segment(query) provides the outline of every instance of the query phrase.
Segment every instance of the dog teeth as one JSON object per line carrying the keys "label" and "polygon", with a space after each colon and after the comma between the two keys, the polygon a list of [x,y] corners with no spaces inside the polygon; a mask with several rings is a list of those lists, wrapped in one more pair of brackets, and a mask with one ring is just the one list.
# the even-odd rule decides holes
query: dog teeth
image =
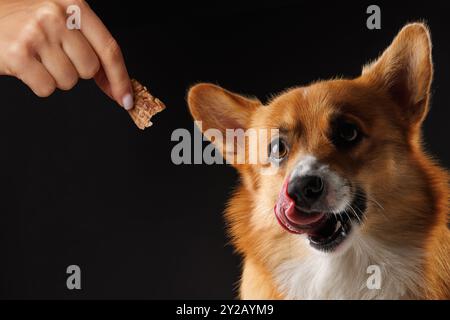
{"label": "dog teeth", "polygon": [[347,235],[347,230],[345,225],[344,225],[340,220],[337,224],[335,232],[337,232],[340,228],[341,230],[341,232],[340,232],[342,236],[346,237]]}
{"label": "dog teeth", "polygon": [[341,227],[342,226],[341,221],[338,221],[336,224],[336,226],[334,232],[337,232]]}

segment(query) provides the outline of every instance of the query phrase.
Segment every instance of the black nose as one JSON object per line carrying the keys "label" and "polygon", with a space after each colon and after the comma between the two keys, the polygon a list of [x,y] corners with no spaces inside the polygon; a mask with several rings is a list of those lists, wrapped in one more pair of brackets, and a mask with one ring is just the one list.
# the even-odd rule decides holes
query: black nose
{"label": "black nose", "polygon": [[324,182],[322,178],[318,176],[303,176],[291,180],[288,185],[288,195],[295,201],[296,205],[301,208],[308,209],[316,202],[317,202],[323,193],[324,189]]}

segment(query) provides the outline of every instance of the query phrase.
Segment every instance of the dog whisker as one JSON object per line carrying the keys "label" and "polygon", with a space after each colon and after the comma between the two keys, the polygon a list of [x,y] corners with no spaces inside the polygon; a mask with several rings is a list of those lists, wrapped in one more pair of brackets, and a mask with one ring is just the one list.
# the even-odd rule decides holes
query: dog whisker
{"label": "dog whisker", "polygon": [[385,213],[386,210],[385,209],[374,197],[369,194],[367,194],[361,195],[357,190],[354,194],[353,192],[353,196],[360,199],[365,199],[369,202],[375,205],[379,209],[378,212],[387,220],[389,220],[389,218]]}

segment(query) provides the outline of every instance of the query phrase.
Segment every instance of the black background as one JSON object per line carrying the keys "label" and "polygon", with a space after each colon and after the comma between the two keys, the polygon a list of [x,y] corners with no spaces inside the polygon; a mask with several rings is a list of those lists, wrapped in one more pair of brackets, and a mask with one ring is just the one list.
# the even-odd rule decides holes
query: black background
{"label": "black background", "polygon": [[[237,179],[233,169],[225,166],[174,166],[171,161],[171,133],[177,128],[194,129],[184,98],[188,87],[200,81],[211,81],[232,90],[257,96],[263,100],[285,88],[339,75],[357,76],[363,64],[377,56],[406,22],[424,20],[430,24],[434,42],[435,77],[433,107],[425,126],[425,136],[428,148],[446,166],[450,166],[450,156],[447,139],[448,133],[450,77],[449,64],[450,49],[448,19],[450,3],[442,1],[423,1],[418,4],[408,1],[377,2],[382,8],[382,30],[371,31],[366,28],[366,9],[372,2],[281,1],[250,3],[227,1],[222,4],[192,2],[182,5],[176,1],[127,1],[89,1],[121,45],[130,74],[145,84],[168,105],[168,109],[155,118],[155,126],[141,133],[126,113],[102,94],[91,81],[82,81],[71,92],[58,92],[46,100],[37,98],[18,80],[0,76],[0,298],[203,298],[226,299],[234,297],[240,261],[227,242],[221,213]],[[73,263],[82,268],[82,290],[74,292],[66,289],[66,268]]]}

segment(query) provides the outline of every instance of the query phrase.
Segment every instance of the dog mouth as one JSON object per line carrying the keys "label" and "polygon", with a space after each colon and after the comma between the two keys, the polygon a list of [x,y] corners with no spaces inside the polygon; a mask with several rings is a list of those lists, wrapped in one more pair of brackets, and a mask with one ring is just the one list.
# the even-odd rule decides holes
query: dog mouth
{"label": "dog mouth", "polygon": [[347,215],[343,214],[325,214],[324,218],[317,224],[313,226],[310,226],[310,230],[306,232],[309,242],[312,247],[321,251],[332,251],[335,249],[345,240],[352,230],[352,221]]}
{"label": "dog mouth", "polygon": [[303,211],[295,205],[291,198],[283,190],[275,207],[275,214],[278,221],[285,230],[293,234],[306,235],[311,247],[320,251],[327,252],[333,252],[349,237],[355,225],[362,223],[366,206],[365,194],[362,190],[358,189],[356,193],[360,196],[354,198],[351,204],[346,207],[343,212],[307,212]]}

